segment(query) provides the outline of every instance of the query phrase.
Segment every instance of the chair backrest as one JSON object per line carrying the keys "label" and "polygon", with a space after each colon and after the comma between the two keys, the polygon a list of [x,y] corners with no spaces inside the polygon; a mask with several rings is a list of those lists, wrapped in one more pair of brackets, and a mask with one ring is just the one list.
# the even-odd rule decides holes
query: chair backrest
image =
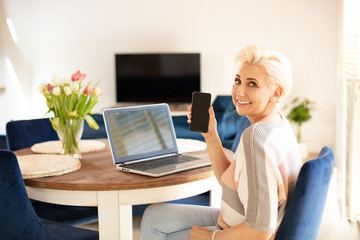
{"label": "chair backrest", "polygon": [[84,124],[84,129],[83,134],[81,138],[84,139],[92,139],[107,138],[107,135],[104,121],[103,116],[102,114],[91,114],[92,118],[96,121],[99,126],[99,129],[96,130],[91,128],[87,123],[86,120]]}
{"label": "chair backrest", "polygon": [[[56,132],[52,127],[50,120],[47,118],[40,118],[42,119],[19,120],[11,121],[6,124],[6,133],[7,145],[9,150],[14,151],[21,149],[30,147],[35,144],[46,141],[59,140],[58,136]],[[82,139],[107,138],[104,122],[102,114],[93,114],[92,116],[99,126],[99,130],[95,130],[89,127],[85,120],[84,129]]]}
{"label": "chair backrest", "polygon": [[232,96],[230,95],[217,95],[212,104],[213,107],[215,112],[224,112],[227,107],[232,104]]}
{"label": "chair backrest", "polygon": [[5,150],[0,150],[0,182],[1,180],[0,189],[0,227],[1,239],[54,239],[60,239],[47,230],[42,224],[36,214],[27,195],[25,187],[21,173],[15,153]]}
{"label": "chair backrest", "polygon": [[14,151],[21,149],[30,147],[34,144],[46,141],[57,140],[59,139],[56,132],[52,127],[50,120],[47,118],[40,119],[22,120],[11,121],[6,124],[6,131],[7,145],[9,150]]}
{"label": "chair backrest", "polygon": [[285,215],[280,225],[276,235],[275,240],[314,240],[318,239],[320,228],[329,187],[334,165],[334,154],[331,148],[325,146],[321,151],[318,158],[308,161],[302,166],[296,184],[289,202],[287,208]]}
{"label": "chair backrest", "polygon": [[231,151],[235,152],[239,144],[241,136],[245,129],[249,127],[251,124],[247,117],[245,116],[241,116],[240,121],[238,125],[238,127],[233,143],[231,149]]}

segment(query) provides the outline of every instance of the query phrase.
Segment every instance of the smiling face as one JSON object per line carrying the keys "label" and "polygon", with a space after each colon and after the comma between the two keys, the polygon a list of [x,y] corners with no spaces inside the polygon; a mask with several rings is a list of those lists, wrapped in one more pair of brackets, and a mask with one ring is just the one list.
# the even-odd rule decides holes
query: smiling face
{"label": "smiling face", "polygon": [[276,107],[277,98],[281,92],[279,87],[274,90],[270,88],[267,79],[267,75],[265,71],[260,67],[256,65],[244,64],[240,70],[236,75],[232,89],[232,94],[233,102],[239,115],[246,115],[252,124],[253,123],[266,120],[268,116],[274,112]]}

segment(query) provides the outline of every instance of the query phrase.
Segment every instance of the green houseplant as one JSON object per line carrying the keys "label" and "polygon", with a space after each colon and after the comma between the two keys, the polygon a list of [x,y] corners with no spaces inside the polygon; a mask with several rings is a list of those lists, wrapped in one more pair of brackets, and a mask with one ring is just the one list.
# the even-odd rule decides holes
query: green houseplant
{"label": "green houseplant", "polygon": [[[302,100],[301,101],[298,97],[289,102],[292,107],[289,112],[287,116],[287,119],[291,122],[297,125],[296,133],[296,137],[298,144],[299,149],[302,159],[306,159],[308,155],[308,151],[307,142],[303,141],[301,134],[301,127],[303,123],[308,121],[312,118],[311,113],[313,109],[314,103],[315,102],[313,102],[306,98]],[[288,107],[287,104],[284,108],[286,109]]]}
{"label": "green houseplant", "polygon": [[[302,100],[301,100],[297,97],[293,100],[292,100],[290,104],[292,107],[289,112],[287,116],[287,119],[297,125],[296,137],[298,142],[302,142],[301,131],[301,127],[303,123],[308,121],[312,118],[311,113],[313,109],[314,104],[315,103],[306,98]],[[285,106],[285,110],[287,107],[289,106]]]}

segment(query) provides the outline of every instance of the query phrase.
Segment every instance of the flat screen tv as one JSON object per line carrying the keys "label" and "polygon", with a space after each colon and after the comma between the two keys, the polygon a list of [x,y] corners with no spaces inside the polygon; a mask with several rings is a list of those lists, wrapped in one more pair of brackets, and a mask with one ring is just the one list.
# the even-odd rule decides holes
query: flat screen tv
{"label": "flat screen tv", "polygon": [[152,53],[150,54],[116,54],[115,58],[116,78],[116,93],[118,103],[130,102],[149,103],[157,103],[161,102],[170,103],[190,103],[193,91],[200,91],[200,53]]}

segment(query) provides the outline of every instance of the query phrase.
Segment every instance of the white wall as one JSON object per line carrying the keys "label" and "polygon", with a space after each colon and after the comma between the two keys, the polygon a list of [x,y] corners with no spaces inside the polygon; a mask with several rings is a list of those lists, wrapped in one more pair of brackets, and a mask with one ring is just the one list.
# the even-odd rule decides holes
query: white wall
{"label": "white wall", "polygon": [[[124,52],[200,52],[202,64],[202,90],[210,92],[214,95],[221,94],[229,94],[233,80],[232,69],[233,58],[237,51],[249,44],[259,44],[279,51],[289,58],[293,65],[294,79],[294,88],[289,100],[296,96],[307,97],[316,102],[316,109],[312,121],[304,125],[303,135],[310,143],[310,151],[319,151],[323,145],[333,146],[335,142],[335,90],[337,35],[337,0],[275,0],[271,1],[261,0],[229,0],[223,1],[201,0],[134,0],[130,1],[120,0],[75,0],[71,1],[55,0],[3,0],[6,16],[12,18],[19,37],[18,49],[23,57],[21,64],[15,65],[20,81],[27,89],[27,96],[32,111],[22,118],[41,117],[46,112],[45,101],[36,90],[37,84],[49,80],[51,74],[55,72],[69,75],[78,69],[86,73],[89,79],[96,81],[102,79],[100,84],[104,91],[101,104],[96,107],[97,111],[115,104],[116,99],[115,92],[114,54]],[[4,131],[4,123],[0,122],[0,133]],[[8,117],[16,116],[11,113]]]}
{"label": "white wall", "polygon": [[[28,80],[28,74],[25,72],[27,64],[24,64],[24,58],[20,49],[13,42],[7,27],[5,10],[1,0],[0,1],[0,87],[6,87],[6,91],[0,91],[0,134],[5,134],[5,123],[11,119],[20,119],[29,115],[30,111],[29,105],[30,95],[25,93],[23,89],[29,89]],[[12,79],[18,79],[19,77],[24,81],[20,82]],[[13,66],[16,66],[16,73]]]}

